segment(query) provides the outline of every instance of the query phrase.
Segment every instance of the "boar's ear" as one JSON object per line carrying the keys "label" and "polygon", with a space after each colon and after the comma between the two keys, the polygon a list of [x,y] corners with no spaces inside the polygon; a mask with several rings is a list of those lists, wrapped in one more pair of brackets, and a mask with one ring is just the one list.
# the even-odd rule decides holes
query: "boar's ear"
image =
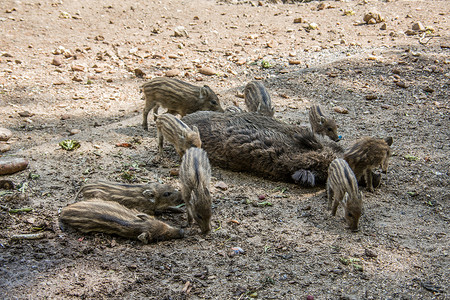
{"label": "boar's ear", "polygon": [[142,213],[140,213],[135,216],[137,217],[144,221],[151,219],[149,215]]}
{"label": "boar's ear", "polygon": [[137,238],[140,241],[145,244],[148,244],[149,240],[148,242],[149,234],[146,232],[141,233]]}
{"label": "boar's ear", "polygon": [[384,139],[386,143],[390,146],[393,144],[393,137],[387,137]]}

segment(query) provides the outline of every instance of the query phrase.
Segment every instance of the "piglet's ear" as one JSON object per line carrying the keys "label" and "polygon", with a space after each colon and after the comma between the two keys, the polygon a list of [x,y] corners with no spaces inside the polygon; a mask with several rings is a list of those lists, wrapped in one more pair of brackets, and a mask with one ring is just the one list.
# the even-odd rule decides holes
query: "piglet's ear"
{"label": "piglet's ear", "polygon": [[348,201],[349,196],[347,192],[344,194],[343,200],[342,198],[342,202],[343,206],[346,206]]}
{"label": "piglet's ear", "polygon": [[149,234],[146,232],[141,233],[137,238],[140,241],[145,244],[148,244],[149,240],[148,241],[149,237]]}
{"label": "piglet's ear", "polygon": [[197,126],[193,126],[193,131],[198,134],[199,134],[199,130],[198,130]]}
{"label": "piglet's ear", "polygon": [[142,213],[139,214],[135,216],[137,216],[137,217],[144,221],[149,220],[150,218],[150,216],[146,214]]}
{"label": "piglet's ear", "polygon": [[386,143],[390,146],[393,144],[393,137],[387,137],[384,139]]}

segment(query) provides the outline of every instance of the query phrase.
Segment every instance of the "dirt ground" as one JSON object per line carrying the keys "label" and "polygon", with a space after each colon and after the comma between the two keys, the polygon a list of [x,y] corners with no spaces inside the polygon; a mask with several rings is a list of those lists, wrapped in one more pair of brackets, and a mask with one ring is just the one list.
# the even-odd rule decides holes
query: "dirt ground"
{"label": "dirt ground", "polygon": [[[275,3],[268,1],[194,1],[118,1],[2,0],[0,4],[0,126],[14,132],[2,157],[23,157],[29,159],[29,167],[21,172],[0,177],[14,182],[16,190],[0,190],[0,298],[5,299],[49,299],[98,298],[125,299],[306,299],[308,295],[318,299],[447,299],[449,295],[449,162],[450,138],[449,105],[450,1],[440,1],[315,1],[308,3]],[[213,167],[213,232],[204,237],[195,226],[189,229],[184,239],[146,245],[115,236],[61,231],[58,225],[59,210],[74,201],[74,196],[84,182],[97,179],[136,183],[158,181],[180,187],[177,177],[170,176],[169,170],[178,167],[179,160],[172,146],[165,145],[165,158],[157,156],[156,130],[152,119],[147,133],[141,126],[144,103],[138,87],[153,77],[171,75],[197,85],[207,84],[219,95],[223,108],[232,105],[246,106],[240,95],[245,84],[254,79],[262,80],[271,95],[276,110],[275,117],[289,123],[303,125],[308,124],[307,109],[312,103],[320,103],[337,120],[344,147],[361,136],[394,137],[390,168],[375,193],[364,192],[364,213],[360,221],[360,232],[346,230],[342,209],[332,218],[328,210],[324,187],[305,189],[290,183],[274,182]],[[175,226],[181,226],[186,221],[185,214],[164,214],[156,217]],[[57,143],[68,138],[80,141],[81,147],[74,151],[64,151]],[[14,234],[45,232],[45,238],[37,240],[13,240]],[[377,11],[386,21],[375,24],[363,24],[363,15]],[[409,33],[418,21],[429,31],[418,34]],[[31,212],[11,213],[7,209],[31,207]],[[241,247],[245,253],[231,255],[231,247]],[[273,205],[260,205],[259,194]],[[180,36],[173,35],[177,26],[184,26]],[[222,180],[228,189],[215,187]],[[130,143],[132,147],[116,147],[121,143]],[[207,67],[213,75],[201,74]]]}

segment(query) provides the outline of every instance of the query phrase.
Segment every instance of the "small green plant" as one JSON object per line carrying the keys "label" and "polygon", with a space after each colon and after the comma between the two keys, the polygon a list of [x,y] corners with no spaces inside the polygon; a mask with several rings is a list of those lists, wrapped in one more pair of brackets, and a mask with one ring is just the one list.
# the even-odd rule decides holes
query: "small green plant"
{"label": "small green plant", "polygon": [[271,63],[265,60],[262,60],[261,63],[261,67],[267,69],[265,68],[270,68],[273,66],[270,64]]}
{"label": "small green plant", "polygon": [[78,141],[74,140],[66,139],[68,140],[64,140],[59,143],[59,146],[61,146],[61,148],[68,151],[72,151],[80,147],[80,143]]}

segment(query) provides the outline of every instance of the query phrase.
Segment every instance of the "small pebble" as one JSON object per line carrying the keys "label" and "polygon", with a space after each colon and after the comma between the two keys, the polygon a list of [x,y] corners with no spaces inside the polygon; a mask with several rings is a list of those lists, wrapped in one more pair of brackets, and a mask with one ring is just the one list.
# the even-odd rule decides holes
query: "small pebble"
{"label": "small pebble", "polygon": [[340,106],[337,106],[333,108],[334,111],[338,113],[344,114],[348,114],[349,110],[348,112],[348,109],[345,108]]}
{"label": "small pebble", "polygon": [[226,190],[228,189],[228,185],[224,182],[222,181],[220,181],[216,183],[215,186],[215,187],[220,189],[222,190]]}
{"label": "small pebble", "polygon": [[217,71],[209,67],[203,67],[198,70],[200,74],[211,76],[212,75],[216,75],[217,73]]}
{"label": "small pebble", "polygon": [[175,168],[171,168],[173,169],[170,169],[169,174],[170,172],[170,176],[179,176],[179,169]]}
{"label": "small pebble", "polygon": [[10,139],[12,135],[12,133],[9,129],[5,128],[0,128],[0,141],[6,141]]}
{"label": "small pebble", "polygon": [[165,72],[165,76],[168,77],[173,77],[177,76],[182,72],[178,69],[171,69],[173,70],[169,70]]}
{"label": "small pebble", "polygon": [[260,195],[258,195],[258,199],[261,200],[265,200],[266,196],[267,195],[262,194]]}

